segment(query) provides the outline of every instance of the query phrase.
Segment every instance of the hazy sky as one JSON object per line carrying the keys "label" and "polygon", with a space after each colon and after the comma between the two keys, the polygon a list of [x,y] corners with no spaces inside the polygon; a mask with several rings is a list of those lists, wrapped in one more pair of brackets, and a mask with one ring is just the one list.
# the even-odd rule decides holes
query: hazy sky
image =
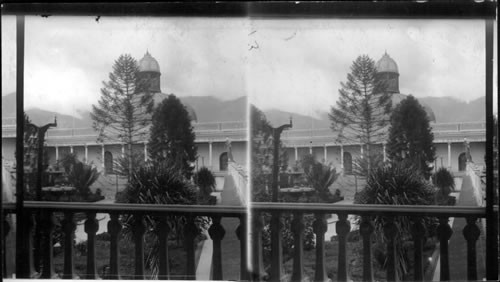
{"label": "hazy sky", "polygon": [[[422,96],[452,96],[467,101],[484,95],[485,59],[484,22],[469,20],[444,21],[440,20],[287,20],[188,18],[131,18],[103,17],[97,22],[94,17],[26,17],[25,78],[25,108],[36,106],[51,111],[59,111],[69,114],[79,109],[88,110],[99,98],[103,80],[107,80],[113,64],[120,54],[129,53],[139,61],[148,50],[160,63],[162,89],[164,93],[173,93],[179,96],[200,96],[211,95],[223,99],[233,99],[247,94],[251,101],[263,109],[275,108],[305,114],[312,114],[329,109],[336,101],[341,81],[345,81],[351,62],[364,53],[377,60],[386,52],[397,62],[400,73],[400,89],[402,93]],[[2,96],[15,91],[15,17],[2,17]]]}

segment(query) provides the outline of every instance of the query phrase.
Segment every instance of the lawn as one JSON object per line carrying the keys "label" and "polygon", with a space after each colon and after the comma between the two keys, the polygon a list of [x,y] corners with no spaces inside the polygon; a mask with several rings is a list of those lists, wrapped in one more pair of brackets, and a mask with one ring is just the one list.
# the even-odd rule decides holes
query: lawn
{"label": "lawn", "polygon": [[[134,279],[134,272],[135,268],[134,259],[134,243],[121,239],[119,244],[120,272],[120,277],[127,280]],[[176,242],[171,241],[169,244],[169,258],[171,279],[179,280],[184,278],[186,267],[186,252],[182,246],[178,246]],[[110,242],[99,237],[96,241],[96,263],[99,276],[102,278],[104,268],[109,265]],[[86,242],[76,245],[74,252],[75,274],[82,278],[86,270],[86,263],[87,257],[85,249]],[[63,250],[58,248],[55,252],[54,259],[54,266],[56,273],[62,276],[64,264]],[[151,276],[151,271],[145,262],[145,275],[148,280]],[[198,251],[201,248],[203,241],[197,239],[196,242]],[[196,262],[199,258],[200,252],[196,251]],[[145,251],[145,260],[147,257],[147,252]],[[147,240],[145,250],[147,250]]]}

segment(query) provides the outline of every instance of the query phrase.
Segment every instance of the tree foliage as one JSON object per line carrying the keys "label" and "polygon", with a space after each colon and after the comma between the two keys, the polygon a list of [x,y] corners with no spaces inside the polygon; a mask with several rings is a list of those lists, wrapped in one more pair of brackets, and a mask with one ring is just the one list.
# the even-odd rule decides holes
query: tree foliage
{"label": "tree foliage", "polygon": [[86,200],[90,199],[91,194],[90,186],[99,178],[100,174],[96,167],[83,163],[77,158],[75,154],[68,154],[63,156],[60,162],[65,172],[68,181],[76,190],[78,195],[81,199]]}
{"label": "tree foliage", "polygon": [[[273,146],[272,127],[270,123],[263,112],[251,104],[250,116],[251,136],[252,179],[252,197],[253,201],[270,201],[270,195],[268,191],[265,190],[267,185],[270,189],[274,150]],[[286,170],[288,162],[288,156],[282,142],[280,142],[279,148],[279,160],[280,171]]]}
{"label": "tree foliage", "polygon": [[365,153],[368,158],[371,158],[370,145],[382,142],[386,136],[386,128],[389,122],[389,116],[392,107],[391,94],[386,92],[387,85],[384,81],[377,79],[377,72],[375,62],[366,55],[362,55],[355,60],[350,68],[351,72],[347,76],[347,81],[341,83],[341,89],[339,89],[339,98],[335,107],[332,106],[329,115],[331,122],[331,128],[334,132],[338,132],[338,141],[350,141],[361,142],[365,148]]}
{"label": "tree foliage", "polygon": [[185,107],[175,95],[171,94],[156,107],[153,114],[152,121],[152,125],[150,131],[150,156],[153,161],[157,161],[170,160],[175,162],[187,178],[192,177],[194,166],[192,165],[195,161],[197,156],[197,148],[195,145],[195,136],[188,112]]}
{"label": "tree foliage", "polygon": [[436,200],[437,204],[444,205],[448,205],[450,202],[449,194],[452,192],[455,187],[455,183],[453,174],[450,171],[443,167],[442,167],[432,175],[432,179],[433,183],[439,189],[436,193]]}
{"label": "tree foliage", "polygon": [[[149,125],[154,104],[152,93],[149,92],[149,80],[140,77],[137,61],[128,54],[123,54],[114,63],[112,72],[109,73],[109,82],[103,82],[104,87],[101,90],[101,97],[97,105],[92,105],[92,111],[90,115],[93,121],[93,128],[99,133],[98,138],[99,141],[109,140],[127,143],[127,157],[132,158],[132,145],[139,141],[143,141],[147,132],[145,128]],[[129,161],[129,165],[132,166],[133,161]],[[132,167],[129,167],[128,171],[132,171]]]}
{"label": "tree foliage", "polygon": [[339,175],[336,171],[336,169],[328,165],[325,165],[319,162],[315,162],[310,169],[306,174],[308,181],[311,185],[316,191],[319,199],[328,200],[333,196],[330,192],[329,188],[337,179]]}
{"label": "tree foliage", "polygon": [[212,199],[211,193],[215,191],[216,183],[216,182],[215,178],[213,174],[208,168],[204,167],[202,167],[196,173],[194,179],[196,184],[199,188],[199,194],[200,202],[205,203],[209,203],[214,204],[211,199]]}
{"label": "tree foliage", "polygon": [[391,116],[391,122],[389,130],[389,136],[387,144],[388,156],[391,161],[400,161],[408,159],[415,163],[416,168],[428,179],[430,177],[433,163],[435,158],[435,148],[433,143],[434,139],[431,126],[424,108],[411,94],[396,106]]}

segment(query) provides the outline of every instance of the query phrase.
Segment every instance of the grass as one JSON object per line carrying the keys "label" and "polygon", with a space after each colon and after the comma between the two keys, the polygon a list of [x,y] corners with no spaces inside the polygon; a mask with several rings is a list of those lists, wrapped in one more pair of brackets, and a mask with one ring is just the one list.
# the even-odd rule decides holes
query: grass
{"label": "grass", "polygon": [[[353,239],[353,242],[347,242],[347,267],[348,279],[352,279],[354,281],[363,281],[363,243],[361,239]],[[327,277],[333,281],[337,281],[338,253],[338,240],[332,240],[334,241],[325,242],[325,259],[326,273]],[[303,262],[304,260],[304,274],[306,278],[306,281],[313,281],[315,273],[316,251],[317,250],[313,249],[312,250],[304,251]],[[376,259],[372,258],[372,269],[375,281],[386,281],[386,271]],[[434,250],[435,242],[430,240],[423,252],[423,257],[426,258],[432,255]],[[284,263],[284,272],[290,279],[293,269],[293,258],[291,258]],[[403,281],[413,281],[413,267],[408,274]],[[413,247],[411,247],[409,253],[410,265],[413,265]],[[424,272],[430,265],[429,261],[424,261]]]}
{"label": "grass", "polygon": [[[120,261],[119,266],[119,272],[121,279],[129,280],[134,279],[135,265],[135,256],[134,243],[121,239],[119,243],[119,257]],[[169,263],[171,279],[183,279],[186,271],[186,253],[183,246],[179,246],[174,242],[169,242]],[[98,275],[102,278],[104,268],[109,265],[110,243],[109,241],[97,239],[96,242],[96,256],[95,256]],[[83,278],[86,272],[87,258],[85,248],[77,246],[74,251],[74,256],[75,274],[81,278]],[[55,272],[62,276],[64,265],[64,255],[62,249],[55,252],[54,259],[54,264]],[[151,271],[145,261],[145,276],[148,280],[151,276]],[[202,241],[198,240],[194,243],[200,248]],[[199,260],[199,252],[196,252],[196,260]],[[146,240],[145,250],[149,247]],[[147,257],[146,250],[145,252],[145,260]],[[87,244],[83,243],[84,246]]]}

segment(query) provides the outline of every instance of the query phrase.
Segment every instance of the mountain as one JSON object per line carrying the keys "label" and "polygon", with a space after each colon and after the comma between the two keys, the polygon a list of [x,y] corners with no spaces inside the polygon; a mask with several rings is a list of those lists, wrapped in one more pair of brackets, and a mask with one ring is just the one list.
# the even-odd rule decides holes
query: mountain
{"label": "mountain", "polygon": [[[418,99],[421,103],[431,108],[438,123],[465,122],[485,121],[485,97],[481,97],[468,102],[451,97],[424,97]],[[327,111],[320,114],[319,118],[314,118],[307,116],[274,109],[264,111],[267,119],[275,126],[288,122],[289,117],[293,115],[293,125],[294,129],[320,128],[326,128],[330,127],[330,123]]]}
{"label": "mountain", "polygon": [[[211,96],[189,96],[179,98],[184,104],[188,104],[195,111],[198,122],[215,122],[238,121],[246,120],[247,104],[247,98],[245,97],[225,101]],[[58,127],[62,128],[75,127],[91,127],[92,121],[89,111],[81,111],[77,113],[81,118],[71,116],[57,113]],[[53,121],[55,113],[37,108],[31,108],[26,111],[32,121],[38,124],[44,124]],[[16,116],[16,101],[15,92],[2,97],[2,118]],[[157,94],[155,97],[155,102],[158,103],[168,95],[164,94]]]}

